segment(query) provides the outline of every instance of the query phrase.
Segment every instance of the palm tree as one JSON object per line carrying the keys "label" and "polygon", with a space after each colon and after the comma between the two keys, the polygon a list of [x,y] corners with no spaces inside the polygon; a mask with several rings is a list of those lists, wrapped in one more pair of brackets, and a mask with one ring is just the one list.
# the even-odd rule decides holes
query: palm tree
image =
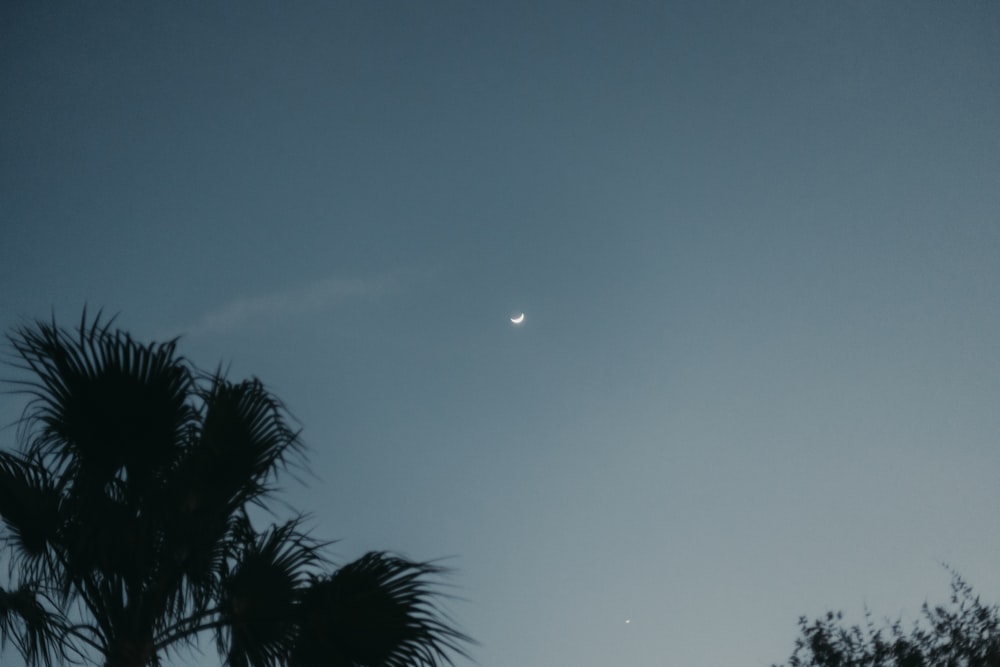
{"label": "palm tree", "polygon": [[19,424],[17,450],[0,451],[0,536],[7,548],[10,575],[0,591],[0,650],[11,643],[31,667],[71,662],[118,667],[154,667],[167,653],[192,644],[203,634],[212,633],[224,663],[233,667],[364,666],[448,665],[469,641],[438,608],[440,567],[376,551],[333,571],[319,542],[303,531],[301,517],[260,529],[251,520],[251,507],[265,507],[278,473],[302,455],[302,444],[281,403],[256,379],[231,383],[222,372],[202,373],[175,352],[175,342],[141,344],[99,316],[89,323],[85,312],[78,329],[68,330],[40,321],[9,334],[17,365],[31,375],[17,383],[29,399]]}

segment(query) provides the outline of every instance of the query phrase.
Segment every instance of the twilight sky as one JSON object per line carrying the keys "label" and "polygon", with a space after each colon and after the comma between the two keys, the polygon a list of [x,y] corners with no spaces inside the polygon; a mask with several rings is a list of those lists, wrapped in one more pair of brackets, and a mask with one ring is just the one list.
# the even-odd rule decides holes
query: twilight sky
{"label": "twilight sky", "polygon": [[[379,547],[423,560],[448,555],[458,596],[451,613],[483,645],[472,652],[482,667],[764,666],[789,656],[799,616],[834,608],[892,616],[947,597],[949,562],[989,600],[1000,601],[1000,125],[1000,3],[970,2],[316,2],[2,3],[0,9],[0,327],[55,314],[71,326],[84,304],[119,314],[119,325],[144,338],[183,335],[180,351],[202,366],[230,365],[232,377],[260,376],[300,420],[315,475],[304,487],[287,477],[291,505],[312,513],[316,535],[333,539],[340,563]],[[1,396],[0,419],[11,422],[22,402]],[[211,646],[190,665],[218,665]],[[524,310],[521,328],[507,318]]]}

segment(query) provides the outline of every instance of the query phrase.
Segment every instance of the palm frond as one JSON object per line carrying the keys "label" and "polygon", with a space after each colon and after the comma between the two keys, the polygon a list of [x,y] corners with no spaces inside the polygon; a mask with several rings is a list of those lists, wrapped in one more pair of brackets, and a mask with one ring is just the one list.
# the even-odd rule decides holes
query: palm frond
{"label": "palm frond", "polygon": [[42,665],[52,667],[55,658],[66,658],[63,641],[67,626],[64,618],[41,603],[36,593],[28,585],[23,585],[14,591],[8,591],[0,587],[0,649],[8,639],[13,642],[30,667]]}
{"label": "palm frond", "polygon": [[227,664],[233,667],[266,667],[278,664],[287,657],[297,632],[294,609],[300,590],[306,583],[311,570],[324,561],[319,551],[323,545],[312,540],[299,530],[300,520],[293,520],[259,535],[255,534],[248,521],[242,524],[243,539],[235,554],[235,564],[222,582],[220,603],[221,625],[217,638],[220,654],[227,655]]}
{"label": "palm frond", "polygon": [[297,667],[331,666],[342,667],[408,667],[453,664],[449,652],[465,656],[462,645],[471,641],[467,636],[455,629],[433,600],[439,596],[433,580],[444,571],[431,563],[415,563],[380,552],[370,552],[358,560],[342,568],[328,578],[314,580],[304,593],[299,608],[300,634],[293,651],[291,663]]}
{"label": "palm frond", "polygon": [[193,460],[192,482],[201,487],[208,501],[227,504],[234,510],[267,494],[269,481],[287,461],[290,454],[301,455],[303,448],[297,432],[290,428],[284,406],[256,379],[233,384],[217,373],[211,379],[209,388],[202,393],[204,408],[202,427]]}
{"label": "palm frond", "polygon": [[12,535],[8,538],[15,553],[29,569],[28,578],[35,578],[42,573],[35,571],[46,559],[50,545],[56,540],[61,524],[59,509],[59,493],[45,469],[30,462],[23,457],[6,452],[0,452],[0,517]]}
{"label": "palm frond", "polygon": [[86,478],[100,487],[124,467],[129,476],[142,483],[176,456],[180,433],[194,415],[186,400],[193,377],[185,361],[175,355],[175,342],[141,345],[124,332],[110,330],[111,321],[101,322],[99,314],[88,326],[85,315],[75,335],[53,323],[39,322],[33,327],[22,327],[8,337],[20,359],[20,367],[33,373],[35,379],[20,383],[31,399],[22,418],[23,433],[34,434],[28,449],[76,478]]}

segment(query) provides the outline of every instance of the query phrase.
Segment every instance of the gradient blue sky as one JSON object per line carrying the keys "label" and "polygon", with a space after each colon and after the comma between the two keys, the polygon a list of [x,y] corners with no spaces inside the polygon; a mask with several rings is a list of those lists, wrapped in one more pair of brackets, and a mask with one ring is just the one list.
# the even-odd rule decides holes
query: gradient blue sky
{"label": "gradient blue sky", "polygon": [[[766,665],[788,657],[798,616],[836,608],[892,615],[947,596],[949,562],[989,599],[1000,601],[1000,96],[1000,5],[995,2],[863,2],[355,2],[2,3],[0,12],[0,322],[4,329],[51,312],[70,325],[85,304],[120,314],[119,324],[144,338],[184,334],[181,350],[200,365],[229,364],[233,376],[258,375],[285,400],[303,426],[316,478],[288,493],[345,562],[374,547],[423,559],[449,555],[461,601],[450,606],[463,628],[483,643],[473,653],[483,667],[550,667]],[[2,396],[0,416],[9,423],[21,402]],[[515,329],[507,317],[523,309],[527,322]],[[211,650],[190,664],[216,666]]]}

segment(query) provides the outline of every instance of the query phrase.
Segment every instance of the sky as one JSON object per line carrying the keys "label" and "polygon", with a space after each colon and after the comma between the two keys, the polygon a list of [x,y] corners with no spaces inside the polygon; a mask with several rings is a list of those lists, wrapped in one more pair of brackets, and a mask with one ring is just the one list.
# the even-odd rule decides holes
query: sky
{"label": "sky", "polygon": [[[340,564],[379,548],[452,566],[449,612],[481,644],[470,651],[481,667],[765,666],[789,657],[799,617],[834,609],[911,619],[922,602],[947,599],[950,564],[988,600],[1000,602],[1000,484],[1000,4],[993,2],[250,2],[2,2],[0,14],[0,328],[52,316],[72,326],[84,307],[118,315],[117,324],[144,340],[181,336],[179,351],[201,367],[261,378],[290,408],[310,449],[309,476],[286,479],[285,501],[305,512]],[[20,398],[0,395],[0,418],[9,423],[21,410]],[[212,647],[174,664],[218,666]]]}

